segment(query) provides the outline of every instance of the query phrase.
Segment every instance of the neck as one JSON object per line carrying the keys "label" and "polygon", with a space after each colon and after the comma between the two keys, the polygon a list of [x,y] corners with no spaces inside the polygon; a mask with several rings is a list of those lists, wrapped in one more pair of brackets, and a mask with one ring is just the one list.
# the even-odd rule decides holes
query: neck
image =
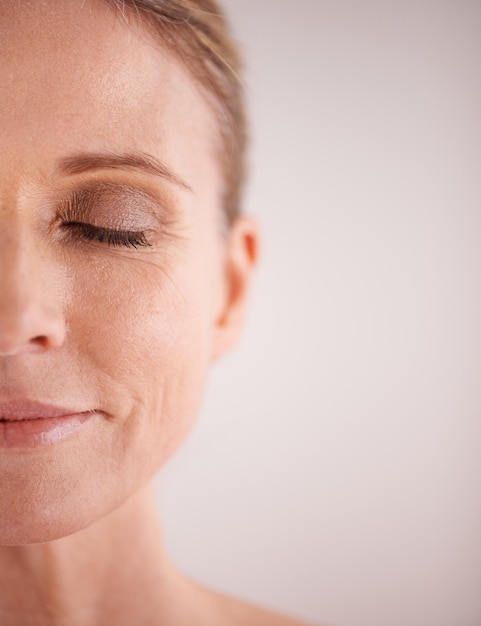
{"label": "neck", "polygon": [[136,623],[152,623],[152,615],[166,616],[172,611],[169,605],[176,596],[180,579],[168,562],[162,546],[160,527],[156,515],[152,490],[148,487],[105,518],[86,529],[67,537],[46,543],[14,547],[0,546],[0,623],[4,626],[71,626],[96,626],[102,624],[115,624],[119,626]]}

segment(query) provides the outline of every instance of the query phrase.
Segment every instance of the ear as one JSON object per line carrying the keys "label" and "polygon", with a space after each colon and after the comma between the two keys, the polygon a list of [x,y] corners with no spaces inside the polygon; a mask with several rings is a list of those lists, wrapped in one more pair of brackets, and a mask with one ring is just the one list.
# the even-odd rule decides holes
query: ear
{"label": "ear", "polygon": [[259,230],[257,222],[252,216],[242,214],[237,217],[227,236],[224,258],[224,285],[221,312],[216,316],[212,354],[212,360],[215,360],[235,344],[243,327],[247,304],[247,298],[254,270],[258,260],[259,246]]}

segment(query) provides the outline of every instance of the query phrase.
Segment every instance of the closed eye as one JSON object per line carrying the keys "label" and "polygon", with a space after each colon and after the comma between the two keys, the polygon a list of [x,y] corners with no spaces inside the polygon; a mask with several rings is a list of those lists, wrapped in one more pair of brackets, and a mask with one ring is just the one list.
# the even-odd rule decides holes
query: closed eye
{"label": "closed eye", "polygon": [[145,231],[140,231],[120,230],[103,227],[99,227],[86,223],[74,221],[67,221],[62,224],[62,228],[68,230],[71,234],[90,241],[96,241],[102,244],[113,247],[120,247],[135,248],[152,246],[147,240]]}

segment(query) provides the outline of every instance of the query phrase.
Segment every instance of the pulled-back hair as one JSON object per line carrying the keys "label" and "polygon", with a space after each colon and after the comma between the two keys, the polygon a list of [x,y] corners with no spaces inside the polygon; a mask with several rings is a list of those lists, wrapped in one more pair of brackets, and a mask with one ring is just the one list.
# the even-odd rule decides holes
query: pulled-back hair
{"label": "pulled-back hair", "polygon": [[241,69],[240,56],[231,35],[225,16],[216,0],[105,0],[123,13],[131,11],[153,28],[154,33],[181,61],[208,97],[214,107],[219,123],[221,142],[221,161],[225,182],[223,203],[227,223],[231,225],[240,211],[241,195],[245,174],[246,120],[244,94],[240,77]]}

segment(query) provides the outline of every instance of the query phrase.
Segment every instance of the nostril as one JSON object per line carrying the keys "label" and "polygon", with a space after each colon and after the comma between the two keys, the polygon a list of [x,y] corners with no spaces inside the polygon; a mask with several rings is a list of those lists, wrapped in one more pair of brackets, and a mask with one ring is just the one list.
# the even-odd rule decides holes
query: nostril
{"label": "nostril", "polygon": [[44,335],[38,335],[40,336],[33,337],[30,342],[32,344],[41,347],[46,347],[46,346],[48,342],[48,338]]}
{"label": "nostril", "polygon": [[32,351],[43,351],[59,347],[63,342],[64,333],[54,332],[48,335],[38,335],[33,337],[27,342],[30,347]]}

